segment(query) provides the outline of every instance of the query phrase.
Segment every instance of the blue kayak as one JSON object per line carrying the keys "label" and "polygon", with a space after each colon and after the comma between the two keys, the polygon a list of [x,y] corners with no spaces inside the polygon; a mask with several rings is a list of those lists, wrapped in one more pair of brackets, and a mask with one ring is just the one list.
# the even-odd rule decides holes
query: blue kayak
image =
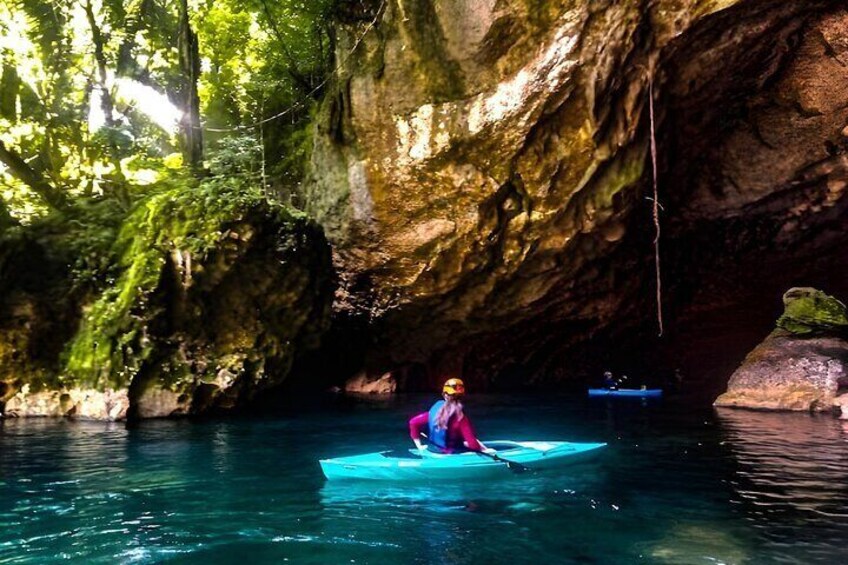
{"label": "blue kayak", "polygon": [[661,397],[663,392],[662,389],[616,389],[612,390],[603,388],[601,389],[588,389],[588,395],[591,397],[623,397],[646,398],[657,398]]}
{"label": "blue kayak", "polygon": [[[506,464],[491,457],[473,452],[454,454],[443,454],[425,450],[412,449],[396,452],[389,451],[321,460],[320,465],[327,479],[413,480],[474,479],[495,478],[509,476],[511,472]],[[545,469],[584,461],[597,453],[607,443],[585,443],[530,441],[486,441],[484,445],[496,450],[498,456],[533,470]]]}

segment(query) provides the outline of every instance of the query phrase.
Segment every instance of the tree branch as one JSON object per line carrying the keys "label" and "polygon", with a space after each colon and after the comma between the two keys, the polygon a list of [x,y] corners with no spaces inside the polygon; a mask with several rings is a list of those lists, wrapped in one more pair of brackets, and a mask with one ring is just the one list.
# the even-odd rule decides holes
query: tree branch
{"label": "tree branch", "polygon": [[0,233],[10,227],[20,225],[18,221],[12,216],[7,207],[4,201],[0,197]]}
{"label": "tree branch", "polygon": [[89,24],[94,48],[94,57],[97,64],[101,108],[103,112],[106,126],[111,130],[107,135],[107,144],[108,156],[111,161],[114,171],[109,175],[115,181],[113,191],[123,203],[128,204],[129,200],[125,185],[126,180],[122,171],[120,151],[114,139],[114,130],[117,124],[114,118],[114,101],[108,83],[108,63],[105,51],[105,39],[95,16],[92,0],[87,0],[84,6],[84,10]]}
{"label": "tree branch", "polygon": [[266,19],[282,53],[283,57],[286,61],[286,70],[291,78],[305,91],[311,91],[314,86],[313,81],[310,80],[299,71],[296,60],[289,49],[283,34],[279,28],[276,20],[273,16],[266,0],[261,0]]}
{"label": "tree branch", "polygon": [[113,111],[114,107],[112,96],[107,84],[108,80],[107,62],[104,47],[104,39],[100,28],[95,17],[91,0],[87,0],[84,6],[84,10],[89,24],[94,48],[94,55],[98,70],[98,82],[101,95],[101,104],[106,124],[110,128],[114,127]]}
{"label": "tree branch", "polygon": [[45,180],[41,174],[32,168],[15,152],[7,148],[1,140],[0,142],[0,160],[7,168],[9,173],[25,184],[41,197],[51,208],[58,210],[64,210],[69,207],[69,203],[65,195]]}
{"label": "tree branch", "polygon": [[151,0],[141,0],[135,4],[136,10],[125,13],[124,22],[124,37],[118,48],[116,74],[120,76],[125,76],[134,77],[137,73],[138,64],[132,56],[132,51],[136,45],[136,36],[139,30],[141,30],[152,3]]}

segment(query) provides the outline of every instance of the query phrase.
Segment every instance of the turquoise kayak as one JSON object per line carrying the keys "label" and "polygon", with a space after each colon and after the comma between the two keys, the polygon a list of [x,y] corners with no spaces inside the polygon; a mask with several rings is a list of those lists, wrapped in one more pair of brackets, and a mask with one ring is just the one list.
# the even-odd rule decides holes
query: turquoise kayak
{"label": "turquoise kayak", "polygon": [[603,389],[588,389],[588,395],[591,397],[625,397],[648,398],[656,398],[661,397],[663,392],[662,389],[615,389],[613,390],[601,388]]}
{"label": "turquoise kayak", "polygon": [[[388,451],[321,460],[320,464],[326,479],[412,480],[475,479],[506,477],[512,473],[505,463],[484,455],[473,452],[454,454],[443,454],[425,450],[410,449],[396,452]],[[533,441],[484,441],[485,445],[496,450],[498,456],[533,470],[540,470],[584,461],[597,453],[607,443],[584,443]]]}

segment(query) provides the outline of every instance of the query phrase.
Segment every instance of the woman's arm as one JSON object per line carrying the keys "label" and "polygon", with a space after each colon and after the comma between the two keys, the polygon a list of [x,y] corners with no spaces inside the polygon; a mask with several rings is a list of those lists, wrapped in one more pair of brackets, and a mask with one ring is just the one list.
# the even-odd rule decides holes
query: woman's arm
{"label": "woman's arm", "polygon": [[421,436],[427,428],[429,420],[429,412],[424,412],[415,416],[409,420],[409,431],[411,439],[419,450],[425,448],[421,440]]}
{"label": "woman's arm", "polygon": [[463,440],[469,450],[474,451],[482,451],[486,449],[484,445],[477,439],[468,417],[464,416],[458,423],[460,433],[461,433]]}

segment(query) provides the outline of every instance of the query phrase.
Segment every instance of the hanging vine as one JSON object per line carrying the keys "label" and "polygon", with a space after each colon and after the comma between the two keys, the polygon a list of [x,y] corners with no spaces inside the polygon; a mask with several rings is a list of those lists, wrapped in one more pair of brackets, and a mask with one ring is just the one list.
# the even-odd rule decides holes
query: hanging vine
{"label": "hanging vine", "polygon": [[654,98],[653,93],[653,79],[649,75],[648,84],[650,128],[650,148],[651,152],[653,189],[652,208],[653,221],[655,230],[654,245],[656,289],[656,300],[658,331],[658,335],[662,336],[664,331],[662,309],[662,293],[660,247],[660,240],[661,230],[659,216],[660,207],[658,195],[657,152],[655,130]]}

